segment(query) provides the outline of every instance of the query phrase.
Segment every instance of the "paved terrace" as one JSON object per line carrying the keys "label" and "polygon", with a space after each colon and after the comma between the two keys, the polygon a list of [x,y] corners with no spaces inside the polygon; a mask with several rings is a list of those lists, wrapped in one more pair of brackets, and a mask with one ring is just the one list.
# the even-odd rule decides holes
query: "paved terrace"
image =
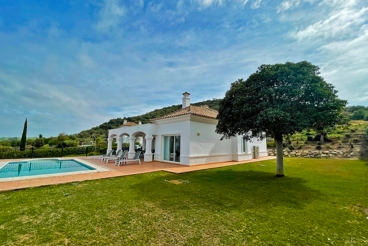
{"label": "paved terrace", "polygon": [[[190,166],[185,166],[177,164],[173,164],[162,162],[144,162],[140,165],[137,163],[130,163],[126,165],[115,166],[113,161],[106,164],[97,160],[93,160],[93,157],[74,157],[87,163],[91,163],[107,169],[106,171],[101,171],[93,173],[81,174],[70,174],[66,173],[57,176],[37,178],[38,177],[30,177],[26,179],[10,181],[4,181],[0,182],[0,191],[4,191],[22,189],[32,187],[37,187],[49,185],[53,185],[99,179],[124,176],[138,174],[147,173],[157,171],[165,171],[178,174],[183,173],[214,168],[229,166],[247,163],[256,162],[267,160],[276,159],[272,156],[249,160],[248,161],[234,162],[236,161]],[[1,160],[1,162],[16,161],[20,161],[15,159],[9,160]],[[73,157],[68,157],[69,159]]]}

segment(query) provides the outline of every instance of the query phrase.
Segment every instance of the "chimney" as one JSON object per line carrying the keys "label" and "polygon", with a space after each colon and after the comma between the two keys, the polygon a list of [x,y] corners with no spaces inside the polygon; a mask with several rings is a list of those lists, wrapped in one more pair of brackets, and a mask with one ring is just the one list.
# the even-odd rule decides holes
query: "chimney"
{"label": "chimney", "polygon": [[124,118],[123,125],[127,124],[127,120],[125,119]]}
{"label": "chimney", "polygon": [[190,93],[186,92],[183,93],[182,104],[182,108],[186,108],[186,107],[190,106]]}

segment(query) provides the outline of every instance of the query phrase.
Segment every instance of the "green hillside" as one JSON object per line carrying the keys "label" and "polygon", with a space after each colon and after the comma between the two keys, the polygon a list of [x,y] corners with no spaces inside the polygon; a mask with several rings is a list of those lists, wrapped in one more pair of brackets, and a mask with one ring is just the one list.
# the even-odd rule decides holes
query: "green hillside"
{"label": "green hillside", "polygon": [[[181,108],[181,104],[179,105],[174,105],[160,109],[157,109],[153,111],[146,113],[142,115],[129,117],[119,118],[112,119],[98,126],[92,128],[88,130],[85,130],[77,134],[79,138],[88,138],[93,135],[97,136],[106,137],[107,132],[109,129],[113,129],[118,127],[123,124],[125,118],[129,122],[137,123],[141,120],[142,124],[149,123],[151,119],[152,119],[166,115],[176,111]],[[213,99],[195,103],[192,104],[198,106],[203,105],[207,105],[211,108],[217,110],[219,109],[219,104],[222,99]]]}

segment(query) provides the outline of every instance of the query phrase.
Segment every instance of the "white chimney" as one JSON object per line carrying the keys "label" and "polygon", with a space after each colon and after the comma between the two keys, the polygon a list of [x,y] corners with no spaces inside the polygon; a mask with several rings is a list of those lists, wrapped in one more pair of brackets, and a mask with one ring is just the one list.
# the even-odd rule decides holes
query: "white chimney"
{"label": "white chimney", "polygon": [[182,108],[184,108],[190,106],[190,93],[186,92],[183,93],[182,104]]}

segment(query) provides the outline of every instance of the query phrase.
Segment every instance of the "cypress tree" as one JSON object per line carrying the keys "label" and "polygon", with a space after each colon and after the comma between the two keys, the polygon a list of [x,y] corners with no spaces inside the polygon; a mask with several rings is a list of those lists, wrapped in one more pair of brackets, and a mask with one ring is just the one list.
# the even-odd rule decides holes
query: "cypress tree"
{"label": "cypress tree", "polygon": [[20,145],[20,150],[23,151],[25,150],[26,142],[27,126],[27,120],[26,118],[24,125],[24,127],[21,140]]}

